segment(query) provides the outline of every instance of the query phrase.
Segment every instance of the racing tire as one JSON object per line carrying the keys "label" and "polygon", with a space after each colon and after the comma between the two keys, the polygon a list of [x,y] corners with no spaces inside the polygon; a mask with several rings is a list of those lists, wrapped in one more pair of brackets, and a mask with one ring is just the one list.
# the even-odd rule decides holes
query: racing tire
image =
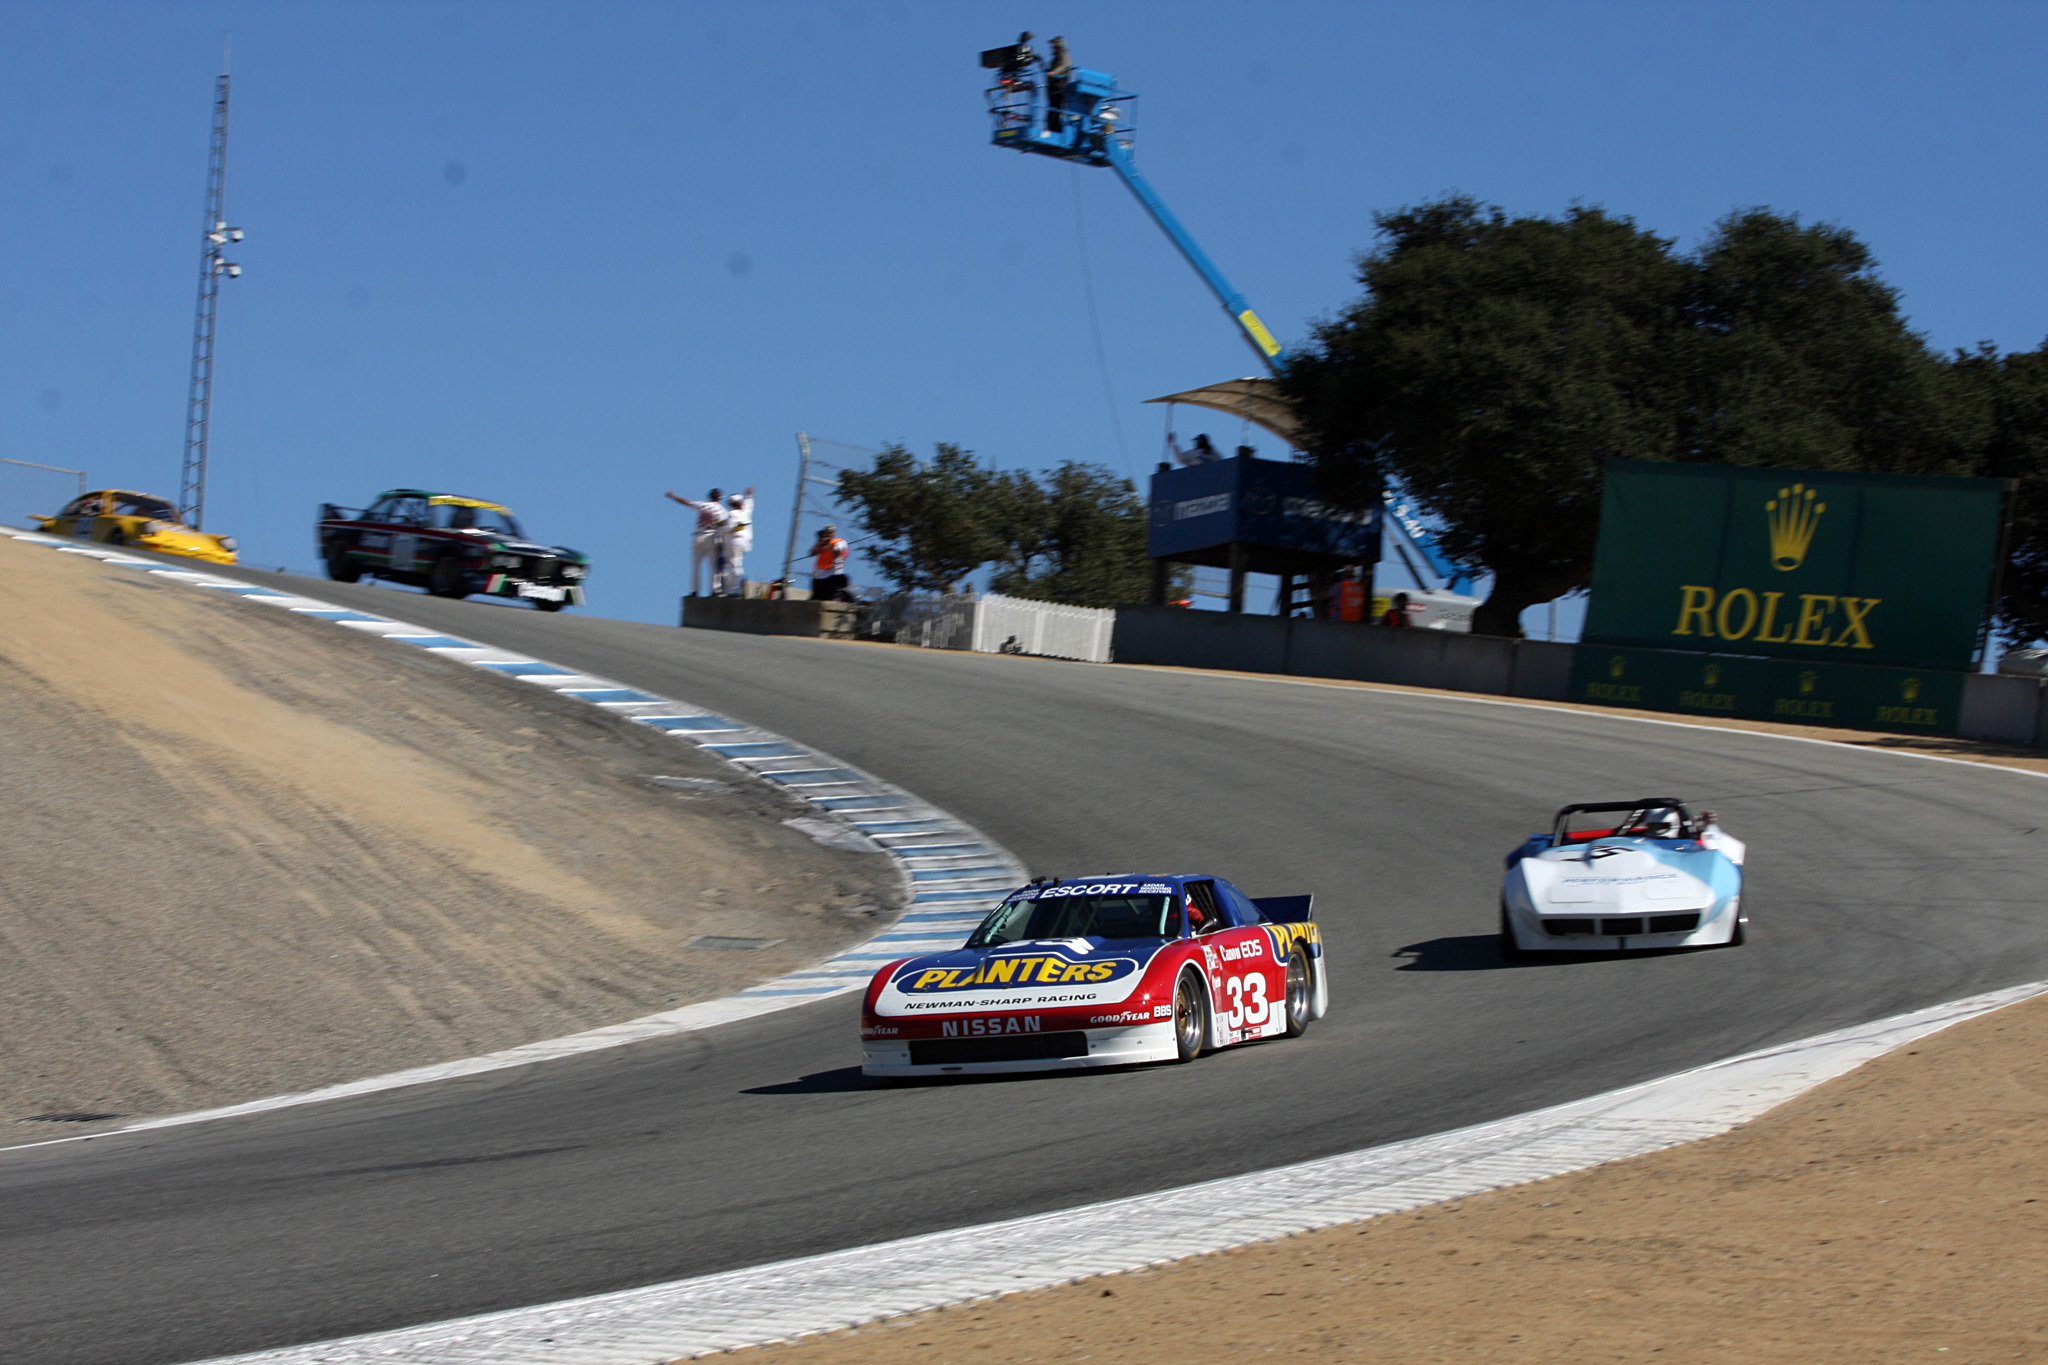
{"label": "racing tire", "polygon": [[1305,1033],[1312,1019],[1314,987],[1314,967],[1305,950],[1298,947],[1289,956],[1286,963],[1284,992],[1286,1025],[1285,1036],[1296,1039]]}
{"label": "racing tire", "polygon": [[469,595],[459,563],[451,555],[436,561],[430,573],[428,587],[432,595],[459,600]]}
{"label": "racing tire", "polygon": [[1737,947],[1745,944],[1747,924],[1742,912],[1742,907],[1739,897],[1733,908],[1736,918],[1733,930],[1724,947]]}
{"label": "racing tire", "polygon": [[550,612],[560,612],[567,604],[565,600],[535,599],[534,604],[538,610]]}
{"label": "racing tire", "polygon": [[343,547],[337,545],[330,548],[324,557],[326,574],[330,580],[343,583],[355,583],[362,577],[362,569],[347,558],[347,550]]}
{"label": "racing tire", "polygon": [[1207,992],[1205,983],[1196,973],[1186,972],[1179,978],[1174,995],[1173,1021],[1178,1063],[1190,1062],[1200,1056],[1207,1042],[1209,1029]]}
{"label": "racing tire", "polygon": [[105,539],[107,544],[118,546],[125,545],[127,538],[118,525],[110,529]]}
{"label": "racing tire", "polygon": [[1531,956],[1530,951],[1521,947],[1514,933],[1504,898],[1500,907],[1500,936],[1502,957],[1511,962],[1525,962]]}

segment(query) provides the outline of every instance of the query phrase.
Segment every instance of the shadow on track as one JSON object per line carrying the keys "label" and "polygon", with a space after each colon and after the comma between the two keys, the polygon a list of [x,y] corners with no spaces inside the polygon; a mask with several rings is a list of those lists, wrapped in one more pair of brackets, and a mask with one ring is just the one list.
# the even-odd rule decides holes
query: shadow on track
{"label": "shadow on track", "polygon": [[[1397,948],[1390,956],[1406,960],[1395,970],[1411,972],[1477,971],[1514,968],[1541,964],[1530,961],[1510,960],[1504,955],[1498,932],[1431,939]],[[1576,961],[1583,955],[1573,954],[1564,956]]]}
{"label": "shadow on track", "polygon": [[1626,955],[1607,952],[1553,952],[1533,953],[1522,959],[1511,959],[1505,955],[1498,932],[1426,940],[1397,949],[1391,956],[1408,959],[1395,970],[1407,972],[1423,971],[1432,972],[1477,971],[1539,967],[1619,958]]}
{"label": "shadow on track", "polygon": [[811,1073],[797,1080],[746,1089],[740,1093],[752,1095],[806,1095],[862,1092],[881,1088],[877,1081],[863,1076],[858,1066],[848,1066],[826,1071]]}
{"label": "shadow on track", "polygon": [[1095,1079],[1165,1069],[1171,1064],[1143,1063],[1124,1066],[1079,1068],[987,1074],[923,1075],[900,1077],[865,1077],[857,1065],[805,1075],[797,1080],[747,1089],[740,1092],[747,1095],[788,1096],[869,1092],[910,1089],[1039,1083],[1085,1083]]}
{"label": "shadow on track", "polygon": [[1575,952],[1546,950],[1513,960],[1505,955],[1498,932],[1424,940],[1395,950],[1390,956],[1406,960],[1395,970],[1406,972],[1451,972],[1533,968],[1694,954],[1719,950],[1720,944],[1630,950],[1623,953],[1609,950]]}

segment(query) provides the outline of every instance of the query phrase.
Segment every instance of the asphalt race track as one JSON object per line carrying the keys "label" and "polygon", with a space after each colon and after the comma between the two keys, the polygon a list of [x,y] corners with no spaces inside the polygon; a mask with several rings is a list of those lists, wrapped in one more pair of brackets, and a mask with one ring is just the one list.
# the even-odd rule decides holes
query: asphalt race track
{"label": "asphalt race track", "polygon": [[[736,1026],[561,1062],[213,1124],[0,1152],[0,1355],[24,1362],[177,1362],[599,1292],[1190,1183],[1489,1120],[1866,1019],[2047,976],[2048,784],[2037,777],[1753,735],[1360,689],[687,631],[225,570],[557,661],[780,730],[905,786],[977,825],[1043,874],[1205,869],[1261,895],[1314,891],[1328,946],[1334,1008],[1305,1038],[1238,1049],[1184,1067],[879,1090],[860,1080],[851,996]],[[1658,793],[1712,806],[1751,847],[1746,948],[1504,964],[1494,938],[1500,856],[1565,802]]]}

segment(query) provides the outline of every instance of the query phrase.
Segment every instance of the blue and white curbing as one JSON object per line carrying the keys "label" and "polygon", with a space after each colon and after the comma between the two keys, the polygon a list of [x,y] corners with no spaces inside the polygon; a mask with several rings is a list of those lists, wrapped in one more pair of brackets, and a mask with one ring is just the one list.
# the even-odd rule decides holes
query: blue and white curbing
{"label": "blue and white curbing", "polygon": [[723,998],[503,1051],[282,1096],[126,1124],[116,1132],[175,1126],[426,1083],[625,1045],[738,1021],[862,988],[879,965],[894,958],[955,947],[1006,891],[1028,880],[1029,873],[1011,853],[956,817],[821,751],[673,698],[650,694],[615,681],[328,602],[49,535],[6,529],[14,539],[146,572],[156,578],[209,590],[382,637],[581,700],[717,756],[743,774],[774,784],[812,807],[817,816],[788,822],[823,844],[883,851],[895,860],[911,896],[907,911],[872,937],[821,962]]}

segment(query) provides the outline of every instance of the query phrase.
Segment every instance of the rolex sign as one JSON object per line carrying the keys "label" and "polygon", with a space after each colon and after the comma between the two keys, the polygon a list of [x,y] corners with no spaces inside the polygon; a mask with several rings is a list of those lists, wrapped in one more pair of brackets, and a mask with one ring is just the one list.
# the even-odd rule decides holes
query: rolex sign
{"label": "rolex sign", "polygon": [[1607,645],[1924,669],[1967,669],[1973,665],[1994,582],[2007,485],[2001,480],[1803,471],[1697,464],[1608,460],[1585,641]]}

